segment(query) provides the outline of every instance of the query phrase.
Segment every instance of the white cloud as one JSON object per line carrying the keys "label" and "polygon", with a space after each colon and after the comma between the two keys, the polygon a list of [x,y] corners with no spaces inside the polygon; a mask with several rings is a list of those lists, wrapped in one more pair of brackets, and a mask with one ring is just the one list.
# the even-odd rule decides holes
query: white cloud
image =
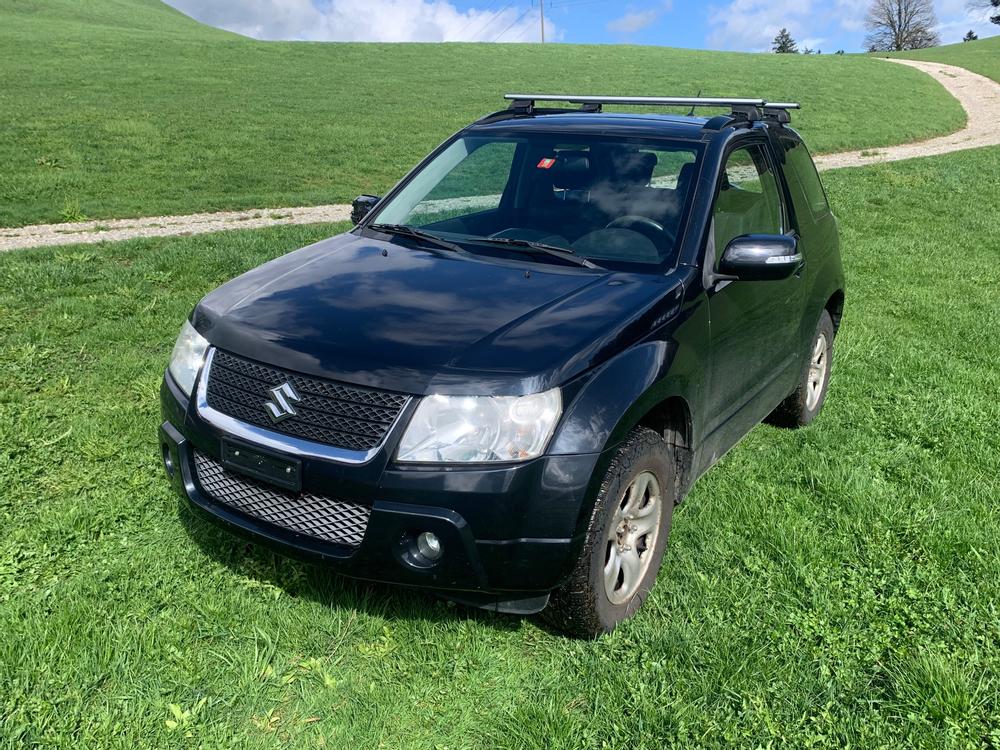
{"label": "white cloud", "polygon": [[940,35],[944,45],[961,41],[967,31],[972,30],[981,38],[994,35],[1000,32],[1000,27],[990,22],[989,18],[997,12],[990,9],[969,9],[965,0],[940,0],[937,4],[937,11],[939,23],[936,29]]}
{"label": "white cloud", "polygon": [[[166,0],[174,7],[202,22],[258,39],[277,40],[413,42],[470,41],[502,42],[539,41],[540,22],[537,10],[509,6],[498,9],[476,8],[461,12],[448,0],[327,0],[319,4],[308,0]],[[546,17],[546,40],[559,39],[560,31]]]}
{"label": "white cloud", "polygon": [[858,33],[863,31],[866,16],[872,0],[836,0],[832,11],[835,20],[843,30],[854,33]]}
{"label": "white cloud", "polygon": [[712,30],[708,38],[710,49],[732,49],[748,51],[764,51],[770,49],[773,40],[781,28],[787,28],[795,39],[810,29],[809,21],[812,14],[812,0],[734,0],[724,7],[711,7],[709,14],[709,23]]}
{"label": "white cloud", "polygon": [[634,34],[650,26],[656,22],[659,16],[659,11],[655,10],[630,12],[608,23],[607,26],[608,31],[615,33],[626,34]]}
{"label": "white cloud", "polygon": [[609,22],[606,27],[609,32],[624,35],[629,35],[637,33],[656,23],[663,14],[671,11],[673,7],[673,0],[662,0],[657,6],[646,10],[634,10],[629,8],[625,14]]}

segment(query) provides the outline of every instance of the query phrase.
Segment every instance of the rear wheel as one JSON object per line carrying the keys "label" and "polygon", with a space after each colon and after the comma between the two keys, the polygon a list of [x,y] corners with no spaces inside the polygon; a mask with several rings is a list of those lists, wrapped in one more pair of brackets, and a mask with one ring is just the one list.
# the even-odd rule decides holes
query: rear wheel
{"label": "rear wheel", "polygon": [[777,408],[767,420],[778,426],[794,428],[808,425],[814,420],[821,410],[825,401],[830,380],[835,332],[832,319],[828,311],[823,310],[810,346],[808,357],[796,388]]}
{"label": "rear wheel", "polygon": [[669,445],[655,431],[636,427],[621,446],[607,471],[596,501],[582,553],[567,581],[555,592],[542,616],[554,626],[576,637],[593,638],[609,632],[639,609],[653,585],[664,553],[670,528],[675,497],[674,474]]}

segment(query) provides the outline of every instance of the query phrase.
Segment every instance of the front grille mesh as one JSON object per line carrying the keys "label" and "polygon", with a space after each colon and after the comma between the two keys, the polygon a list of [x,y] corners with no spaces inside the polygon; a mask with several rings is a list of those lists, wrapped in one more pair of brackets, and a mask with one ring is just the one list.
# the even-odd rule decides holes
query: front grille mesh
{"label": "front grille mesh", "polygon": [[[246,359],[221,350],[215,350],[207,383],[207,401],[211,408],[236,419],[307,440],[353,451],[369,451],[380,445],[408,399],[405,395],[351,386],[298,374]],[[271,389],[288,382],[301,399],[294,405],[297,415],[276,424],[271,419],[264,403],[272,399]]]}
{"label": "front grille mesh", "polygon": [[333,498],[309,493],[296,493],[279,489],[225,469],[222,464],[205,454],[195,451],[194,458],[198,481],[205,493],[213,500],[278,527],[331,543],[357,548],[362,542],[371,512],[370,507]]}

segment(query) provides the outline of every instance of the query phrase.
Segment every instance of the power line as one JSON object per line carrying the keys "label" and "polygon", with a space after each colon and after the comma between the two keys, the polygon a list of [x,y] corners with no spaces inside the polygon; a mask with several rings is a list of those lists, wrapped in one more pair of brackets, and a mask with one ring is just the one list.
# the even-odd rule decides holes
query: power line
{"label": "power line", "polygon": [[[539,0],[541,4],[540,7],[541,35],[541,43],[545,43],[544,11],[544,0]],[[519,42],[531,33],[531,25],[525,25],[525,27],[511,42]],[[534,6],[534,2],[532,2],[532,7]]]}
{"label": "power line", "polygon": [[569,9],[581,6],[597,4],[605,2],[605,0],[563,0],[560,2],[555,2],[554,0],[550,0],[549,9]]}
{"label": "power line", "polygon": [[[481,16],[477,15],[470,11],[470,19],[455,35],[457,40],[461,40],[463,34],[474,24],[481,20]],[[487,11],[492,7],[500,0],[492,0],[482,9],[483,13]]]}
{"label": "power line", "polygon": [[531,7],[529,9],[520,14],[515,20],[496,37],[493,39],[493,43],[497,42],[511,29],[519,23],[531,12]]}
{"label": "power line", "polygon": [[485,24],[479,28],[471,38],[474,39],[483,34],[498,20],[515,4],[511,2],[502,7],[501,9],[490,15]]}
{"label": "power line", "polygon": [[526,24],[524,29],[511,41],[514,42],[519,42],[524,39],[526,35],[532,34],[532,28],[530,24]]}

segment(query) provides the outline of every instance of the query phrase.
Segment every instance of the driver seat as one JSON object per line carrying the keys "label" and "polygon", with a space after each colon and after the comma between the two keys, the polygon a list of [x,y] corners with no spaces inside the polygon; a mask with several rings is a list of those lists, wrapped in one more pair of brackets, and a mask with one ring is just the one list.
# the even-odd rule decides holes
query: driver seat
{"label": "driver seat", "polygon": [[607,216],[609,221],[629,215],[638,215],[663,223],[673,214],[672,191],[650,186],[659,160],[655,153],[620,147],[606,151],[602,162],[604,178],[594,190],[595,194],[594,201]]}

